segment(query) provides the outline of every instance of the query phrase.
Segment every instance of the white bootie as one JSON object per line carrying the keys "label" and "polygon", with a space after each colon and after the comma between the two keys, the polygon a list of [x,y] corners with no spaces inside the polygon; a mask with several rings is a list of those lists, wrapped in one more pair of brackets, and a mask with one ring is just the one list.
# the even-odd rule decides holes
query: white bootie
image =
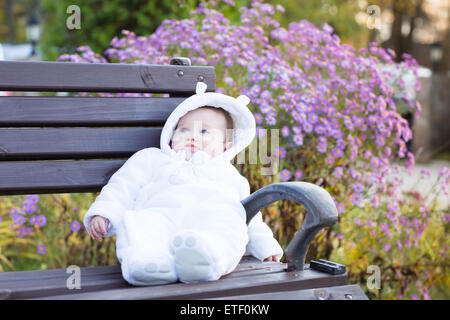
{"label": "white bootie", "polygon": [[219,279],[222,274],[217,271],[217,264],[211,254],[208,244],[205,239],[195,232],[191,231],[186,231],[174,237],[171,248],[174,255],[176,272],[180,281],[186,283],[191,283],[203,281],[211,281]]}
{"label": "white bootie", "polygon": [[124,277],[130,284],[140,286],[164,284],[176,282],[178,279],[177,275],[175,271],[174,260],[172,256],[168,254],[159,256],[147,257],[138,254],[134,254],[125,262],[127,265],[127,277],[124,273]]}

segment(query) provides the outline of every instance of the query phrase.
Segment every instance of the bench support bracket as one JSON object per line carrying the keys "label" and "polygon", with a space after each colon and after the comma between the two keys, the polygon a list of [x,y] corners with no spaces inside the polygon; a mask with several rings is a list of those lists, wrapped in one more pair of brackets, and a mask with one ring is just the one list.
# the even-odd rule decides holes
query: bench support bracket
{"label": "bench support bracket", "polygon": [[285,199],[291,200],[304,206],[307,212],[302,225],[293,238],[285,250],[285,255],[288,266],[288,270],[304,270],[305,257],[309,246],[314,237],[322,228],[334,225],[338,219],[338,215],[336,207],[329,193],[324,189],[314,184],[303,182],[282,182],[273,184],[264,187],[258,190],[242,201],[247,214],[247,225],[261,209],[274,202]]}

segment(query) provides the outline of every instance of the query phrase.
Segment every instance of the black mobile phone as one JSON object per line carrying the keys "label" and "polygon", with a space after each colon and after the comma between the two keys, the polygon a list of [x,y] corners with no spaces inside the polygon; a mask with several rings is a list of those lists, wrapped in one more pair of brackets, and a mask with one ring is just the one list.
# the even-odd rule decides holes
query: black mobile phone
{"label": "black mobile phone", "polygon": [[335,275],[342,274],[346,272],[346,268],[344,265],[329,261],[322,259],[317,260],[319,261],[311,260],[310,263],[310,267],[311,269],[331,274]]}

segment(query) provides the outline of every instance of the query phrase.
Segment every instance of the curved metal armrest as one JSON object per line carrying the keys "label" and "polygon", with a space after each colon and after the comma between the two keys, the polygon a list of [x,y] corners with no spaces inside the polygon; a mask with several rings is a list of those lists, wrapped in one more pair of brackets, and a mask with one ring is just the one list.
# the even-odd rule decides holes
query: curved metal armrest
{"label": "curved metal armrest", "polygon": [[303,270],[306,253],[309,246],[314,237],[322,228],[331,226],[337,222],[338,216],[336,207],[329,193],[324,189],[316,185],[305,182],[282,182],[273,184],[264,187],[258,190],[242,201],[247,214],[247,225],[261,209],[274,202],[285,199],[291,200],[301,204],[305,207],[307,212],[301,227],[296,233],[294,237],[288,245],[284,252],[288,265],[288,270]]}

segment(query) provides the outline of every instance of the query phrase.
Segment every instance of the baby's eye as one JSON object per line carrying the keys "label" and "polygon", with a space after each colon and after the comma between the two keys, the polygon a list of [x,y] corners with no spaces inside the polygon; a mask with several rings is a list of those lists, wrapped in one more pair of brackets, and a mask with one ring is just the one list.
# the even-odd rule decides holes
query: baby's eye
{"label": "baby's eye", "polygon": [[207,129],[203,129],[202,128],[201,133],[204,134],[208,133],[208,130]]}

